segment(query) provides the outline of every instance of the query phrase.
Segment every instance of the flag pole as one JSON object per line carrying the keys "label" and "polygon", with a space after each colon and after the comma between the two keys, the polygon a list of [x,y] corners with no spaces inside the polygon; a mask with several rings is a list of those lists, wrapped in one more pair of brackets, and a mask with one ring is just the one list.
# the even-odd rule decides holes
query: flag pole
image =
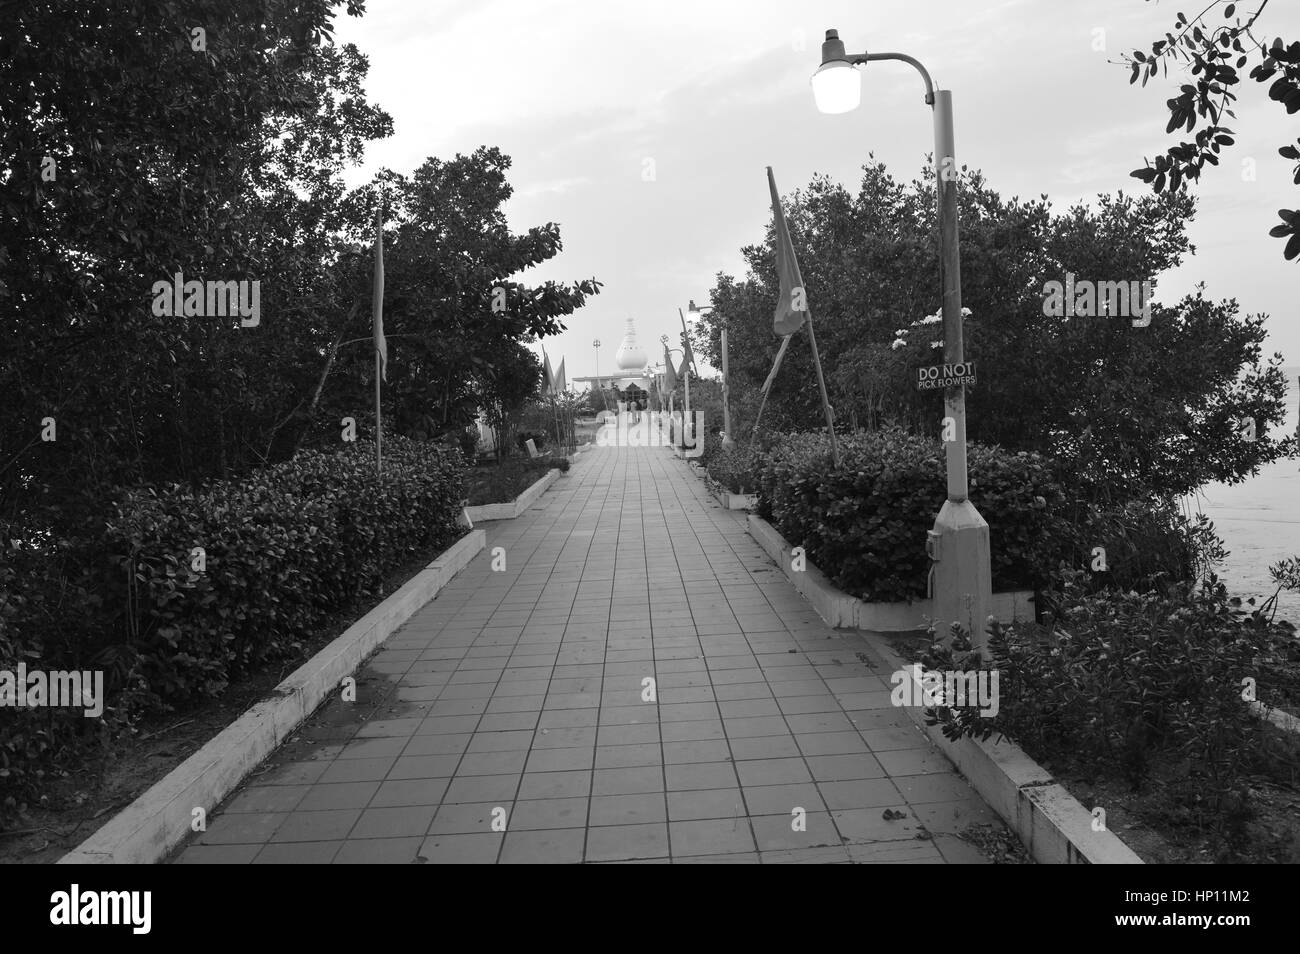
{"label": "flag pole", "polygon": [[381,385],[385,347],[383,340],[382,315],[384,284],[382,236],[383,216],[383,197],[381,193],[376,213],[375,271],[372,310],[372,320],[374,335],[375,361],[375,424],[376,470],[377,474],[382,473],[382,448]]}
{"label": "flag pole", "polygon": [[[682,430],[683,450],[687,449],[686,437],[693,422],[691,417],[690,400],[690,374],[694,360],[685,363],[684,390],[684,413]],[[684,349],[689,348],[683,310],[679,306],[679,317],[682,323],[683,344]],[[691,448],[698,439],[691,429],[689,432],[693,438]],[[692,360],[694,351],[690,351]]]}
{"label": "flag pole", "polygon": [[827,422],[833,461],[837,468],[839,465],[839,455],[837,439],[835,430],[833,409],[829,403],[828,396],[814,332],[812,317],[810,312],[807,317],[807,325],[809,333],[812,355],[814,360],[820,392]]}

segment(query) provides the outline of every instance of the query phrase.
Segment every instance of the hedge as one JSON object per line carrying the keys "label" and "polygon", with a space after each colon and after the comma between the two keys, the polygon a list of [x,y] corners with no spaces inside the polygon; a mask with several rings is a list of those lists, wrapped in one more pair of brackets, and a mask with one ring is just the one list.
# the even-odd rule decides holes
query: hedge
{"label": "hedge", "polygon": [[[943,444],[889,427],[883,430],[840,437],[841,461],[837,468],[832,464],[828,439],[823,434],[795,434],[779,440],[758,462],[759,511],[793,544],[804,547],[808,557],[845,592],[868,601],[898,601],[925,598],[930,562],[923,546],[947,495]],[[970,498],[989,524],[994,591],[1042,586],[1070,547],[1072,536],[1064,518],[1065,491],[1051,464],[1039,455],[969,444]]]}
{"label": "hedge", "polygon": [[[376,474],[373,443],[358,442],[333,452],[311,450],[237,480],[209,483],[200,488],[136,489],[120,493],[101,536],[12,552],[0,567],[0,667],[11,669],[18,659],[43,669],[105,668],[105,725],[115,727],[222,693],[232,680],[267,663],[291,657],[334,613],[378,601],[384,576],[419,555],[441,552],[463,533],[456,524],[464,494],[465,461],[459,449],[387,436],[382,474]],[[22,790],[40,777],[40,761],[58,761],[89,728],[78,710],[20,710],[0,708],[0,795]],[[42,609],[54,584],[76,582],[78,601],[56,613]],[[73,581],[69,567],[86,567],[92,568]],[[75,635],[52,638],[62,629]]]}

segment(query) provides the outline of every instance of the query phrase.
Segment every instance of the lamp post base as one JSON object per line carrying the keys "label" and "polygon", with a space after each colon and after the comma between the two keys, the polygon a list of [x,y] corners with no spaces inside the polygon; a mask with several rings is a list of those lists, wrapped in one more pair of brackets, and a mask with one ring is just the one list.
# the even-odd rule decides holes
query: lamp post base
{"label": "lamp post base", "polygon": [[991,561],[989,526],[971,502],[947,500],[936,519],[930,540],[934,575],[932,611],[938,640],[948,644],[952,636],[951,625],[956,622],[969,629],[973,645],[982,653],[986,652],[987,621],[992,605]]}

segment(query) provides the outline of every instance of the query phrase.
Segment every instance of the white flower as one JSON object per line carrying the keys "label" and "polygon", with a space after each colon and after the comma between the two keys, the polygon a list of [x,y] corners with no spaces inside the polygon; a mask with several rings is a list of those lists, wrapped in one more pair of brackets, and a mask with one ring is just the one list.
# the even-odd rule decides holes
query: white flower
{"label": "white flower", "polygon": [[907,329],[898,329],[894,331],[897,338],[904,338],[907,333]]}
{"label": "white flower", "polygon": [[931,348],[934,349],[943,348],[943,341],[942,340],[938,341],[931,341]]}
{"label": "white flower", "polygon": [[932,325],[941,323],[942,319],[940,315],[937,313],[925,317],[914,323],[917,325]]}
{"label": "white flower", "polygon": [[893,341],[891,345],[891,350],[897,350],[903,347],[906,347],[907,343],[906,340],[900,337]]}
{"label": "white flower", "polygon": [[969,317],[972,313],[971,309],[964,307],[961,310],[962,318]]}

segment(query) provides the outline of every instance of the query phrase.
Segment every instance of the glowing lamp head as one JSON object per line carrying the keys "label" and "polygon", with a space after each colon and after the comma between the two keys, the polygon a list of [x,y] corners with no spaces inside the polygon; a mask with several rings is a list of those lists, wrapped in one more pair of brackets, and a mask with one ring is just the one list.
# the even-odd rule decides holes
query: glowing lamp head
{"label": "glowing lamp head", "polygon": [[860,103],[861,88],[859,71],[847,60],[843,42],[839,39],[837,31],[832,29],[826,31],[826,38],[822,45],[822,63],[811,79],[811,83],[817,108],[823,113],[834,114],[844,113],[855,109]]}

